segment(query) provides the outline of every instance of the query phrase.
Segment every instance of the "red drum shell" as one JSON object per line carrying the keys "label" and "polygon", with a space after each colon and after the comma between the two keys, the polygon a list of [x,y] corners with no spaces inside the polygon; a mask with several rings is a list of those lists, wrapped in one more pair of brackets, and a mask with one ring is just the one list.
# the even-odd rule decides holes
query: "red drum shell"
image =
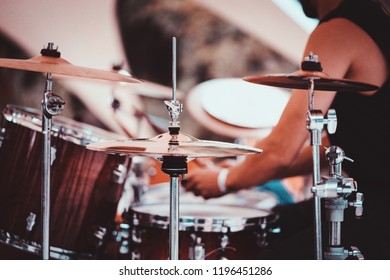
{"label": "red drum shell", "polygon": [[[119,139],[117,135],[92,126],[73,121],[63,117],[55,116],[53,120],[51,143],[54,157],[51,168],[50,213],[50,245],[67,251],[76,252],[76,259],[82,255],[89,257],[95,254],[102,242],[104,233],[108,233],[113,226],[118,202],[122,194],[125,180],[131,160],[125,156],[113,155],[87,150],[84,146],[90,142]],[[4,112],[4,119],[2,125],[2,139],[0,149],[0,230],[23,243],[29,244],[40,243],[41,237],[41,180],[43,139],[41,131],[41,116],[38,110],[9,105]],[[26,230],[27,218],[35,214],[35,222],[31,231]]]}

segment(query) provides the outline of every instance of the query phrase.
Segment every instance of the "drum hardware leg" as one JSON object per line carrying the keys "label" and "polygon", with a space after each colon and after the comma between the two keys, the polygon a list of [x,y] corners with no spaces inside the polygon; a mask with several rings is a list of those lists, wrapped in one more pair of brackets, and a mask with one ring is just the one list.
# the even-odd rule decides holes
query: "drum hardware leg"
{"label": "drum hardware leg", "polygon": [[[50,207],[50,177],[51,155],[51,139],[52,117],[61,113],[65,103],[60,97],[53,94],[52,89],[52,73],[47,73],[45,90],[42,102],[42,122],[43,144],[42,180],[41,198],[42,218],[42,257],[45,261],[50,258],[49,231]],[[60,57],[60,53],[54,49],[54,44],[49,42],[47,49],[42,49],[41,54],[45,56]]]}
{"label": "drum hardware leg", "polygon": [[188,256],[190,260],[205,260],[205,245],[202,241],[202,238],[198,236],[194,233],[192,233],[191,236],[193,240],[193,243],[189,249],[189,256]]}
{"label": "drum hardware leg", "polygon": [[[312,146],[313,166],[313,187],[312,189],[314,200],[315,248],[315,258],[318,260],[322,259],[322,244],[321,221],[321,198],[316,193],[316,187],[319,182],[320,184],[320,157],[319,148],[321,144],[321,134],[325,124],[327,124],[327,129],[330,134],[335,133],[337,125],[337,119],[335,110],[331,109],[328,112],[328,119],[324,118],[321,110],[314,110],[314,97],[315,81],[314,77],[309,79],[308,96],[307,128],[310,133],[310,145]],[[302,70],[311,70],[322,71],[322,67],[317,56],[310,52],[309,58],[307,56],[301,66]]]}
{"label": "drum hardware leg", "polygon": [[357,192],[357,182],[350,178],[346,178],[342,176],[341,162],[345,159],[352,161],[350,158],[346,157],[343,150],[336,146],[332,146],[326,150],[326,156],[330,166],[329,173],[331,177],[318,184],[316,190],[317,195],[325,199],[326,218],[329,223],[329,238],[328,245],[324,253],[324,258],[330,260],[341,260],[345,259],[349,256],[356,256],[360,259],[364,259],[360,252],[356,247],[351,251],[346,250],[341,244],[341,224],[344,220],[344,211],[348,206],[352,206],[356,208],[355,214],[359,218],[362,214],[362,209],[363,196],[361,193],[357,193],[356,200],[349,203],[347,199],[352,192]]}

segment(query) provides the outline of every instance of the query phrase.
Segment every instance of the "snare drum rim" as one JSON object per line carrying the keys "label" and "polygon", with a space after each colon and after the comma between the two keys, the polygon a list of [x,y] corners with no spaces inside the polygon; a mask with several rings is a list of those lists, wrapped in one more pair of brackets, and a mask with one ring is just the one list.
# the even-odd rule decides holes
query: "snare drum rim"
{"label": "snare drum rim", "polygon": [[[80,122],[61,116],[55,116],[53,119],[51,132],[52,136],[83,146],[91,143],[102,142],[110,140],[119,140],[124,138],[124,137],[115,133],[87,124]],[[42,132],[42,115],[40,111],[36,109],[12,104],[7,104],[3,111],[3,115],[6,121],[18,124],[38,132]]]}
{"label": "snare drum rim", "polygon": [[[254,210],[265,212],[267,216],[249,217],[197,217],[186,215],[180,215],[179,222],[179,230],[182,231],[189,231],[187,230],[210,232],[236,232],[259,226],[264,226],[267,221],[267,217],[271,215],[271,211],[235,205],[219,204],[213,206],[220,207],[226,207],[230,208]],[[136,209],[137,207],[144,206],[150,207],[166,205],[161,203],[151,203],[146,205],[140,204],[133,207],[130,211],[132,218],[131,222],[134,226],[151,227],[162,229],[169,229],[169,215],[165,216],[157,214],[153,214],[142,212]],[[196,203],[186,203],[180,206],[188,205],[186,206],[201,206]],[[207,206],[211,206],[208,203]]]}

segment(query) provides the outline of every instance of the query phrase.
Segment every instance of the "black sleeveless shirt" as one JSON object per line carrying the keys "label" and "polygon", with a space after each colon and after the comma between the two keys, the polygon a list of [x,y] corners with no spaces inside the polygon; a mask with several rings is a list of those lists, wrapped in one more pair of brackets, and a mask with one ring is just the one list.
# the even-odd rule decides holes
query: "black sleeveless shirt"
{"label": "black sleeveless shirt", "polygon": [[[355,159],[353,163],[343,161],[343,170],[347,172],[349,176],[356,180],[358,185],[358,191],[363,193],[365,197],[364,207],[377,208],[376,204],[381,202],[390,204],[390,82],[389,76],[381,89],[370,97],[357,93],[338,92],[331,106],[336,112],[338,120],[337,132],[329,137],[331,144],[341,147],[349,158]],[[344,18],[354,23],[366,32],[378,45],[385,57],[390,69],[390,18],[375,2],[368,0],[345,0],[320,23],[336,18]],[[384,207],[386,212],[390,212],[390,207]]]}

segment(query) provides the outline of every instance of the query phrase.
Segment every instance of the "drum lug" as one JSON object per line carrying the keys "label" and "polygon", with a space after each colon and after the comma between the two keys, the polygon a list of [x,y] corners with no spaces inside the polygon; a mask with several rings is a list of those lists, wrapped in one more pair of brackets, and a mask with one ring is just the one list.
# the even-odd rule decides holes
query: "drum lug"
{"label": "drum lug", "polygon": [[202,240],[201,237],[197,236],[195,235],[197,234],[191,234],[191,236],[193,240],[193,244],[189,249],[189,259],[192,260],[204,260],[205,258],[205,246],[203,242],[202,244]]}
{"label": "drum lug", "polygon": [[31,212],[30,212],[29,216],[26,219],[26,230],[29,232],[31,232],[35,224],[36,216],[36,214]]}
{"label": "drum lug", "polygon": [[102,247],[104,238],[105,237],[107,232],[107,228],[103,227],[99,227],[95,230],[94,235],[96,243],[96,248]]}
{"label": "drum lug", "polygon": [[112,182],[119,184],[123,184],[127,176],[127,168],[125,165],[118,163],[118,164],[114,170],[113,171],[112,178]]}

